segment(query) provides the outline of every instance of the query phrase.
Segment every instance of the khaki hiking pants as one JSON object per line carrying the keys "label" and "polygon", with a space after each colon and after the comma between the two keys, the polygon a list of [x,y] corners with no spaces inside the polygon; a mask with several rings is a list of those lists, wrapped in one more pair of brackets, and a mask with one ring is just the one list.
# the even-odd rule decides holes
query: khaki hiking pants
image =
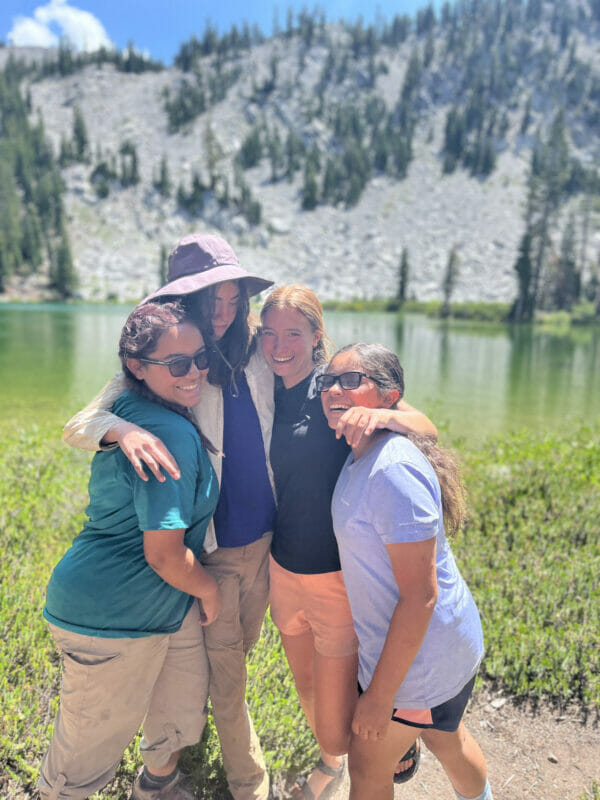
{"label": "khaki hiking pants", "polygon": [[165,766],[173,753],[200,740],[205,723],[208,688],[208,666],[198,604],[195,600],[178,631],[174,634],[132,638],[110,639],[81,635],[50,625],[51,632],[61,652],[63,671],[59,710],[50,747],[42,762],[38,787],[43,800],[82,800],[105,786],[114,776],[123,753],[143,722],[144,732],[141,747],[144,760],[150,770]]}
{"label": "khaki hiking pants", "polygon": [[204,628],[206,648],[210,667],[209,693],[230,792],[235,800],[266,800],[269,792],[269,780],[259,741],[245,701],[246,685],[246,655],[259,637],[268,602],[269,555],[272,533],[267,533],[257,541],[245,546],[232,548],[220,548],[202,557],[202,563],[219,584],[222,597],[222,610],[216,621]]}

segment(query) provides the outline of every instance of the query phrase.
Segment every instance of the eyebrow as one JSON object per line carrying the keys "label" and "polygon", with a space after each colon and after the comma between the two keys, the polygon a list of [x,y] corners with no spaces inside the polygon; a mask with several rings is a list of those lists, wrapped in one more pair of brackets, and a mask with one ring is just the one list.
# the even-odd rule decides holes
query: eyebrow
{"label": "eyebrow", "polygon": [[[301,329],[296,327],[289,327],[282,330],[285,332],[301,332]],[[262,325],[263,330],[275,330],[273,327],[266,325]]]}
{"label": "eyebrow", "polygon": [[172,359],[177,358],[186,358],[195,356],[198,353],[206,349],[205,344],[201,347],[192,354],[182,353],[172,353],[165,356],[162,360]]}

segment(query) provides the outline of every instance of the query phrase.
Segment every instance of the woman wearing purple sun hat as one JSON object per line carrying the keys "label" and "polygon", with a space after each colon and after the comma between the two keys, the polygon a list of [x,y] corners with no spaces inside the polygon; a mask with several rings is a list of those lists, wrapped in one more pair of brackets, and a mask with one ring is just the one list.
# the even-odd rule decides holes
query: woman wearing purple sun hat
{"label": "woman wearing purple sun hat", "polygon": [[[221,486],[216,512],[207,532],[202,563],[218,583],[223,601],[220,617],[204,629],[210,672],[209,692],[229,787],[234,800],[267,800],[269,781],[262,752],[245,700],[246,678],[246,655],[259,636],[268,601],[268,560],[275,514],[273,479],[268,457],[273,417],[273,376],[255,342],[254,330],[249,321],[249,297],[271,286],[272,282],[243,270],[233,250],[223,238],[214,235],[194,234],[182,238],[170,252],[168,283],[143,300],[141,305],[159,298],[181,298],[192,319],[200,319],[211,334],[208,380],[203,388],[202,402],[193,409],[200,426],[219,453],[209,455]],[[64,436],[66,443],[91,450],[119,445],[142,480],[147,480],[143,464],[162,482],[161,465],[176,478],[178,474],[177,464],[161,441],[144,430],[113,415],[109,410],[122,390],[121,378],[115,377],[93,402],[66,424]]]}

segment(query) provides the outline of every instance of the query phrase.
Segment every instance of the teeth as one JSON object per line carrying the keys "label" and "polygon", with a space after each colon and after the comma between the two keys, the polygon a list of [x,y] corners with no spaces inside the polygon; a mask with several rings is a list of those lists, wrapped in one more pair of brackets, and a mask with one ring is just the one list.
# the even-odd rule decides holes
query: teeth
{"label": "teeth", "polygon": [[293,357],[294,356],[282,357],[277,357],[273,356],[273,360],[278,363],[284,363],[290,361]]}

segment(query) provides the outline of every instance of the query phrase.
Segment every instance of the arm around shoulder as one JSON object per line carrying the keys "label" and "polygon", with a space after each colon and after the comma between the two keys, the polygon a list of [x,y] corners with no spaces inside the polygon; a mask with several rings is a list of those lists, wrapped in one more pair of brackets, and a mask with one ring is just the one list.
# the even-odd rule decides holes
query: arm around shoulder
{"label": "arm around shoulder", "polygon": [[102,439],[112,427],[121,422],[120,418],[110,412],[114,402],[125,389],[124,377],[119,373],[113,377],[87,406],[72,417],[66,424],[63,431],[63,439],[68,445],[82,449],[94,451],[103,449]]}

